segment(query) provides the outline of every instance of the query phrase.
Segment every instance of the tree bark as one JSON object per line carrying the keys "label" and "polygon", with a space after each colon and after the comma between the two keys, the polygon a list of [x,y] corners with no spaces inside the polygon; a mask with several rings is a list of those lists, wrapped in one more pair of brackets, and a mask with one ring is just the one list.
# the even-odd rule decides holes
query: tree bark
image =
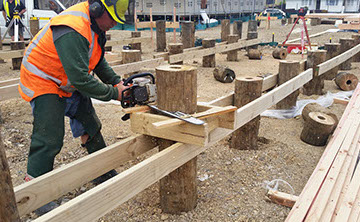
{"label": "tree bark", "polygon": [[182,41],[184,48],[184,49],[194,47],[195,43],[195,42],[194,23],[189,21],[183,21],[185,22],[181,22],[182,34]]}
{"label": "tree bark", "polygon": [[288,54],[286,49],[284,48],[276,48],[273,52],[272,54],[273,58],[284,60],[286,59],[287,55]]}
{"label": "tree bark", "polygon": [[235,72],[229,68],[224,66],[218,66],[214,69],[213,74],[214,78],[219,81],[225,83],[229,83],[233,82],[236,77],[235,74]]}
{"label": "tree bark", "polygon": [[[326,60],[328,60],[340,54],[340,44],[338,43],[325,43],[324,49],[327,51],[326,56]],[[339,67],[337,66],[323,74],[325,80],[331,80],[335,78],[337,74]]]}
{"label": "tree bark", "polygon": [[[215,67],[216,65],[215,54],[211,54],[213,55],[203,56],[203,67]],[[215,39],[204,39],[203,38],[202,43],[203,48],[210,48],[215,47],[216,41]]]}
{"label": "tree bark", "polygon": [[303,87],[303,94],[307,95],[311,95],[315,94],[317,95],[321,95],[324,87],[324,80],[322,76],[318,76],[318,72],[317,65],[318,65],[326,60],[326,51],[324,50],[310,50],[308,51],[307,64],[307,69],[309,68],[313,68],[313,74],[314,72],[313,78],[310,82],[306,83]]}
{"label": "tree bark", "polygon": [[[355,46],[355,40],[351,38],[342,38],[339,40],[341,45],[340,48],[341,53],[343,53],[348,50]],[[344,62],[345,63],[340,64],[339,70],[351,70],[351,66],[352,58],[349,59]]]}
{"label": "tree bark", "polygon": [[156,36],[157,48],[157,52],[164,52],[166,48],[166,21],[164,20],[159,20],[157,21],[156,22]]}
{"label": "tree bark", "polygon": [[336,85],[342,90],[345,91],[350,91],[355,89],[358,83],[358,78],[353,74],[346,72],[340,72],[336,75],[335,80]]}
{"label": "tree bark", "polygon": [[230,20],[228,19],[224,19],[222,20],[221,21],[221,40],[222,42],[227,41],[227,39],[230,34]]}
{"label": "tree bark", "polygon": [[[228,52],[227,53],[227,61],[238,61],[238,50],[233,50]],[[228,35],[228,39],[227,40],[228,44],[234,43],[238,42],[239,38],[239,36],[237,35]]]}
{"label": "tree bark", "polygon": [[240,40],[242,37],[242,28],[243,22],[240,20],[236,21],[234,21],[233,26],[233,34],[238,35]]}
{"label": "tree bark", "polygon": [[[168,48],[169,46],[169,55],[179,54],[183,53],[183,44],[181,43],[169,43]],[[172,64],[182,65],[183,63],[183,61],[179,61],[181,62],[171,63]]]}
{"label": "tree bark", "polygon": [[262,56],[262,52],[258,49],[251,49],[251,47],[248,51],[248,55],[249,59],[261,60]]}
{"label": "tree bark", "polygon": [[[25,49],[25,43],[24,41],[20,41],[16,42],[12,41],[10,44],[11,48],[11,50],[16,50]],[[12,66],[14,70],[20,70],[21,65],[22,61],[22,58],[12,58]]]}
{"label": "tree bark", "polygon": [[[279,64],[278,84],[280,87],[280,85],[285,83],[291,79],[297,76],[300,72],[300,62],[296,61],[289,61],[281,60]],[[299,94],[299,90],[296,90],[288,96],[275,105],[277,109],[290,109],[295,106],[296,106],[297,98]]]}

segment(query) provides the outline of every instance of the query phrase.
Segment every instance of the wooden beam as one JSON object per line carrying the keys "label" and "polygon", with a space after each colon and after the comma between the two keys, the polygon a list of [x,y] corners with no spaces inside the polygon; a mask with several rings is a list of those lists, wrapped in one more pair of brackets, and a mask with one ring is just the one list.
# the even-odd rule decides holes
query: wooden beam
{"label": "wooden beam", "polygon": [[209,48],[201,49],[195,51],[185,52],[181,54],[178,54],[169,56],[169,61],[170,63],[174,63],[182,61],[185,59],[190,60],[197,58],[201,58],[201,57],[210,55],[218,53],[226,52],[242,48],[253,45],[258,45],[261,41],[258,39],[253,39],[251,40],[241,40],[237,43],[217,45],[213,48]]}
{"label": "wooden beam", "polygon": [[120,46],[127,45],[133,43],[138,43],[140,42],[147,43],[151,41],[151,38],[149,37],[141,37],[137,38],[126,39],[118,40],[111,40],[106,42],[105,47],[114,46]]}
{"label": "wooden beam", "polygon": [[13,98],[18,97],[20,97],[20,95],[18,91],[18,85],[20,84],[11,84],[13,85],[9,85],[0,87],[0,101],[2,101]]}
{"label": "wooden beam", "polygon": [[335,104],[339,104],[346,105],[349,103],[349,100],[340,99],[336,98],[333,99]]}
{"label": "wooden beam", "polygon": [[276,86],[277,84],[278,78],[278,74],[274,74],[276,75],[270,75],[263,78],[263,82],[262,91],[266,91]]}
{"label": "wooden beam", "polygon": [[14,84],[19,83],[20,79],[21,78],[13,78],[15,79],[3,80],[5,81],[0,81],[0,87],[5,86],[11,85]]}
{"label": "wooden beam", "polygon": [[154,68],[161,65],[164,61],[164,59],[162,58],[157,58],[155,59],[151,59],[137,62],[125,64],[114,66],[112,66],[113,70],[118,74],[121,75],[125,74],[139,71],[143,68]]}
{"label": "wooden beam", "polygon": [[[156,22],[152,22],[148,21],[149,22],[138,22],[137,24],[137,28],[145,28],[156,27]],[[166,28],[176,28],[174,29],[180,28],[180,26],[179,22],[166,22]]]}
{"label": "wooden beam", "polygon": [[297,196],[282,192],[274,190],[269,190],[267,194],[267,197],[273,202],[280,205],[286,206],[291,208],[294,205],[298,198]]}
{"label": "wooden beam", "polygon": [[[130,137],[84,157],[32,180],[14,188],[18,209],[21,216],[31,212],[49,202],[84,184],[105,173],[120,166],[121,164],[133,159],[142,154],[150,150],[156,146],[151,138],[143,135],[139,135]],[[124,189],[122,193],[127,193]]]}
{"label": "wooden beam", "polygon": [[318,66],[319,71],[319,75],[321,75],[335,67],[341,64],[355,55],[360,52],[360,44],[356,46],[333,58],[328,60],[324,62],[319,65]]}
{"label": "wooden beam", "polygon": [[22,50],[1,50],[0,53],[0,59],[7,59],[18,58],[22,58],[24,53],[24,49],[20,49]]}
{"label": "wooden beam", "polygon": [[339,24],[339,27],[337,27],[341,30],[360,30],[360,24]]}

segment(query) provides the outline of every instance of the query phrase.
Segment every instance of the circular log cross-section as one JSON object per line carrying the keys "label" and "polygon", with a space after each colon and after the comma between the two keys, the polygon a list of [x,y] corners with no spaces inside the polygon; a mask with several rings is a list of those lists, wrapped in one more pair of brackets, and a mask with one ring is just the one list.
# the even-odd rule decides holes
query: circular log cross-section
{"label": "circular log cross-section", "polygon": [[273,58],[277,59],[281,59],[282,60],[286,59],[286,58],[288,54],[286,49],[284,48],[276,48],[273,52],[272,54]]}
{"label": "circular log cross-section", "polygon": [[223,66],[218,66],[214,69],[213,74],[214,78],[219,81],[225,83],[229,83],[233,82],[236,77],[235,74],[235,72],[231,69],[227,67]]}
{"label": "circular log cross-section", "polygon": [[157,48],[157,52],[164,52],[166,48],[166,21],[164,20],[159,20],[157,21],[156,22],[156,38]]}
{"label": "circular log cross-section", "polygon": [[303,87],[303,94],[307,95],[309,96],[315,94],[320,96],[323,92],[324,84],[324,80],[322,76],[318,76],[318,72],[317,65],[318,65],[322,63],[326,60],[326,50],[308,50],[307,63],[307,69],[309,68],[313,68],[313,78],[310,82],[306,83]]}
{"label": "circular log cross-section", "polygon": [[[196,112],[197,102],[197,72],[196,68],[190,66],[170,65],[165,66],[156,67],[157,85],[157,104],[160,109],[171,111],[179,111],[190,114]],[[189,211],[195,208],[197,203],[197,188],[196,184],[197,178],[196,174],[197,170],[197,157],[195,157],[160,180],[160,204],[163,212],[178,214]],[[173,141],[159,139],[159,150],[161,151],[174,143]]]}
{"label": "circular log cross-section", "polygon": [[[181,43],[169,43],[168,45],[169,51],[169,55],[179,54],[183,53],[183,44]],[[183,61],[179,61],[181,62],[171,63],[172,64],[182,65],[183,63]]]}
{"label": "circular log cross-section", "polygon": [[339,72],[336,77],[335,80],[336,85],[342,90],[345,91],[350,91],[355,89],[358,83],[358,78],[353,74],[346,72]]}
{"label": "circular log cross-section", "polygon": [[[234,105],[237,107],[241,107],[254,100],[261,96],[262,88],[263,78],[259,77],[242,77],[240,78],[236,78],[235,83]],[[230,142],[230,147],[233,148],[243,150],[256,149],[258,148],[257,144],[259,128],[260,124],[260,116],[257,116],[247,123],[238,129],[233,132]]]}
{"label": "circular log cross-section", "polygon": [[[278,84],[279,86],[285,83],[291,79],[297,76],[300,72],[300,62],[298,61],[291,61],[281,60],[279,64]],[[296,105],[297,98],[299,94],[299,90],[296,90],[288,96],[276,104],[276,108],[279,109],[289,109]]]}
{"label": "circular log cross-section", "polygon": [[257,60],[261,60],[262,58],[262,53],[259,49],[255,49],[249,48],[248,53],[249,60],[250,59]]}
{"label": "circular log cross-section", "polygon": [[234,21],[233,26],[233,34],[238,35],[240,40],[242,37],[242,28],[243,22],[240,20],[236,21]]}
{"label": "circular log cross-section", "polygon": [[[341,46],[340,47],[340,52],[343,53],[348,50],[352,48],[354,46],[355,40],[351,38],[341,38],[339,41]],[[351,58],[340,64],[339,70],[351,70],[351,66],[352,58]]]}
{"label": "circular log cross-section", "polygon": [[[203,63],[202,61],[203,67],[215,67],[216,65],[215,54],[211,54],[213,55],[203,56]],[[202,44],[203,48],[210,48],[215,47],[216,41],[215,39],[214,39],[207,38],[202,40]]]}
{"label": "circular log cross-section", "polygon": [[194,31],[195,27],[194,26],[194,22],[186,21],[182,22],[181,23],[181,37],[184,49],[194,47],[195,43],[195,35]]}
{"label": "circular log cross-section", "polygon": [[[234,50],[227,52],[227,61],[237,61],[238,59],[238,50]],[[239,36],[237,35],[228,35],[228,39],[227,40],[228,44],[234,43],[238,42],[239,38]]]}
{"label": "circular log cross-section", "polygon": [[[324,48],[327,51],[326,56],[326,60],[328,60],[338,55],[339,55],[340,51],[340,44],[338,43],[325,43]],[[331,80],[335,78],[337,74],[339,67],[337,66],[335,67],[323,74],[325,80]]]}
{"label": "circular log cross-section", "polygon": [[122,50],[122,63],[124,64],[136,62],[141,61],[141,54],[140,50]]}
{"label": "circular log cross-section", "polygon": [[309,103],[303,108],[302,112],[302,116],[304,121],[308,121],[309,117],[309,113],[314,112],[318,112],[323,113],[332,117],[335,121],[335,123],[332,132],[334,131],[339,121],[337,116],[333,113],[331,112],[326,108],[317,103]]}
{"label": "circular log cross-section", "polygon": [[221,21],[221,40],[222,42],[227,41],[227,39],[230,34],[230,20],[228,19],[224,19],[222,20]]}
{"label": "circular log cross-section", "polygon": [[319,146],[325,146],[329,136],[333,130],[333,128],[335,124],[335,120],[330,116],[323,113],[317,112],[310,112],[309,114],[309,118],[308,120],[304,122],[304,126],[300,136],[300,139],[305,142],[312,145]]}

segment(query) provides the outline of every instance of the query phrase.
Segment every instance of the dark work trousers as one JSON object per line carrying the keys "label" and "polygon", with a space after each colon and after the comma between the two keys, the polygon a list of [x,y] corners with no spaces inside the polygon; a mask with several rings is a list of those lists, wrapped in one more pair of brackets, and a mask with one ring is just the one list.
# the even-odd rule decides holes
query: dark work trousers
{"label": "dark work trousers", "polygon": [[64,117],[67,116],[70,118],[71,127],[74,137],[82,136],[85,132],[90,135],[88,141],[85,145],[89,154],[102,148],[107,147],[100,132],[101,124],[96,114],[89,97],[84,96],[75,90],[72,97],[68,98],[62,98],[55,94],[47,94],[37,97],[31,101],[34,116],[33,129],[31,140],[30,149],[28,157],[27,174],[33,177],[37,177],[52,170],[55,157],[61,150],[63,145],[64,131]]}

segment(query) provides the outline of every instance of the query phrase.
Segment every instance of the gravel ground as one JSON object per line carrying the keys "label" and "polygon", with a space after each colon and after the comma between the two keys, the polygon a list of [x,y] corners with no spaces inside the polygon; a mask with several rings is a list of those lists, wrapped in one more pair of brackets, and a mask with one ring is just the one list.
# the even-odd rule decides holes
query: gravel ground
{"label": "gravel ground", "polygon": [[[229,149],[228,138],[222,140],[198,156],[198,204],[194,210],[178,215],[173,215],[162,213],[159,202],[158,182],[99,219],[98,221],[272,221],[283,221],[291,209],[270,202],[265,198],[266,191],[265,186],[267,182],[276,179],[281,179],[290,183],[294,190],[296,195],[300,193],[322,154],[324,147],[315,147],[302,142],[299,138],[302,129],[303,121],[301,117],[283,120],[262,117],[261,120],[258,150],[241,150]],[[1,129],[1,133],[9,163],[14,186],[22,184],[26,171],[26,162],[32,127],[32,118],[30,106],[20,98],[0,102],[0,107],[4,121]],[[216,55],[217,64],[227,65],[234,70],[237,76],[255,76],[268,73],[278,73],[278,61],[273,59],[271,55],[273,48],[266,46],[260,48],[264,55],[262,60],[249,60],[245,55],[245,51],[239,51],[239,62],[226,62],[226,55]],[[103,125],[102,132],[108,145],[112,144],[130,136],[129,123],[120,121],[123,113],[119,104],[96,104],[95,107]],[[185,63],[198,67],[198,91],[199,101],[209,101],[225,95],[234,90],[234,83],[224,84],[216,81],[213,77],[211,68],[201,68],[201,58],[193,61],[185,61]],[[85,151],[80,145],[80,140],[72,138],[67,118],[64,145],[61,153],[56,157],[55,168],[59,167],[86,155]],[[276,41],[283,41],[292,26],[281,26],[279,20],[271,23],[271,30],[265,30],[265,22],[259,27],[259,38],[264,42],[269,42],[274,32]],[[342,32],[340,33],[328,33],[311,39],[312,42],[322,45],[331,37],[333,42],[338,42],[340,38],[351,37],[352,33]],[[4,64],[0,64],[0,80],[15,78],[19,77],[19,71],[10,70],[11,60]],[[57,201],[62,204],[94,187],[88,183],[68,193]],[[220,38],[220,26],[203,31],[196,31],[196,38]],[[153,150],[121,166],[116,171],[120,172],[138,163],[158,151]],[[309,26],[309,35],[336,27],[328,25]],[[118,39],[131,36],[129,31],[111,30],[112,39]],[[341,105],[335,104],[328,108],[340,118],[345,107]],[[109,60],[119,60],[121,56],[116,56],[121,50],[121,46],[113,48],[113,52],[106,55]],[[150,45],[143,45],[143,59],[152,58],[153,51]],[[326,81],[324,91],[339,92],[333,81]],[[37,216],[32,213],[22,217],[22,221],[30,221]],[[302,60],[301,55],[290,54],[287,59],[292,60]],[[352,72],[359,76],[359,64],[354,63]],[[301,94],[299,99],[315,99],[319,96],[307,97]],[[280,186],[280,190],[291,193],[289,188],[285,186]],[[293,32],[290,39],[301,37],[299,33]],[[243,24],[243,37],[247,29],[247,23]],[[150,36],[150,31],[144,31],[141,36]],[[173,33],[167,33],[168,41],[172,40]],[[181,37],[177,34],[178,42]],[[301,26],[297,25],[295,31]]]}

